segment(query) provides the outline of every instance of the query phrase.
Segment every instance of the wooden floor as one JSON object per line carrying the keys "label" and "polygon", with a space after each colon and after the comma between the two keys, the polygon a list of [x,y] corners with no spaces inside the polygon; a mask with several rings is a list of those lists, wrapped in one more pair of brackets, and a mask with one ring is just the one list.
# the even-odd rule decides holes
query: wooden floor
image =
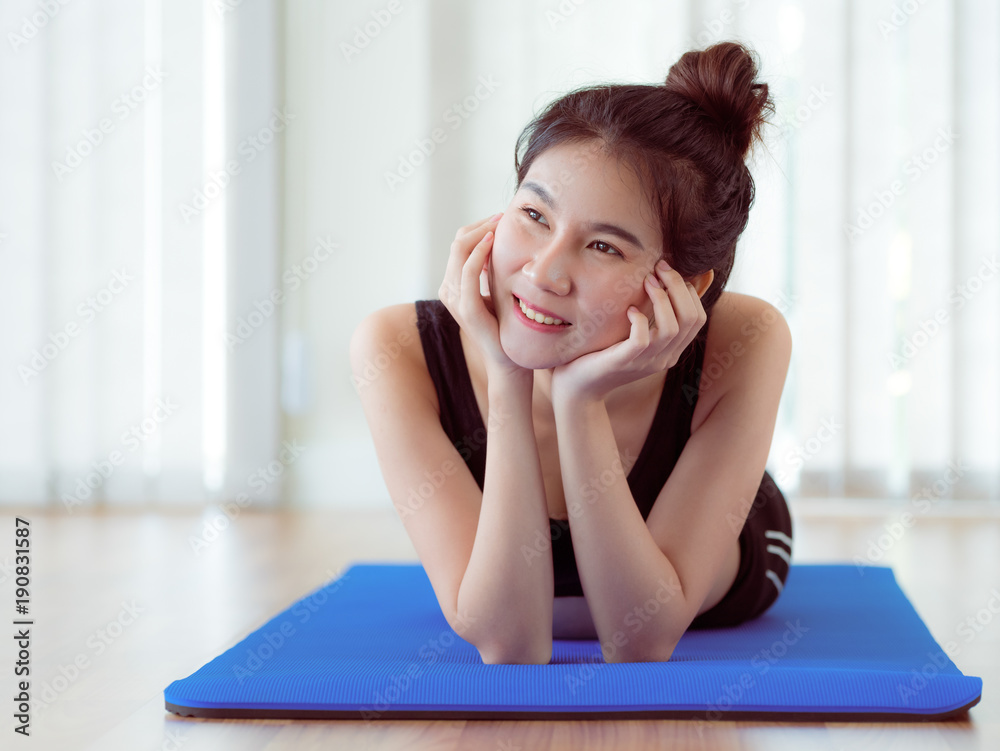
{"label": "wooden floor", "polygon": [[[709,726],[687,721],[380,721],[367,726],[363,721],[219,721],[178,717],[164,710],[163,689],[174,680],[188,675],[350,564],[367,560],[415,560],[415,554],[394,511],[362,512],[254,513],[246,511],[197,554],[190,543],[217,512],[93,514],[25,511],[32,529],[32,688],[36,697],[47,683],[46,707],[32,716],[31,739],[16,746],[34,749],[241,749],[521,749],[658,748],[737,749],[999,749],[1000,737],[1000,613],[970,640],[957,637],[957,626],[984,607],[1000,583],[1000,516],[995,505],[951,509],[939,502],[898,538],[882,537],[886,562],[939,643],[954,639],[962,648],[953,660],[964,673],[984,678],[983,700],[959,721],[917,724],[716,722]],[[792,500],[795,541],[793,563],[846,562],[865,555],[899,513],[893,506]],[[8,614],[14,605],[13,556],[14,511],[0,513],[0,604]],[[14,748],[11,704],[16,656],[12,638],[0,638],[0,689],[8,701],[3,720],[3,748]]]}

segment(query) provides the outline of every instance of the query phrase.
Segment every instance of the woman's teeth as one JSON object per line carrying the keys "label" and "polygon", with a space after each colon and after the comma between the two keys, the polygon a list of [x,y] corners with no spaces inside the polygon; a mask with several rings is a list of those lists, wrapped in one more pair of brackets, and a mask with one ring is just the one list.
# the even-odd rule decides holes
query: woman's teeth
{"label": "woman's teeth", "polygon": [[569,325],[560,319],[538,313],[525,305],[525,303],[518,298],[519,306],[526,317],[538,323],[541,323],[549,325]]}

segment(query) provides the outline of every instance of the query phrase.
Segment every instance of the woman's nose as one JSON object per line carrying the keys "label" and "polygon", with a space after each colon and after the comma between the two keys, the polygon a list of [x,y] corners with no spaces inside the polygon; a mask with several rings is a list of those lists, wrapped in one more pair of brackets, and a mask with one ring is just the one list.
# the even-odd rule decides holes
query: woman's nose
{"label": "woman's nose", "polygon": [[540,289],[547,289],[556,294],[562,295],[568,293],[570,286],[570,280],[566,270],[567,260],[565,249],[560,247],[558,241],[547,244],[537,252],[532,260],[523,267],[523,273]]}

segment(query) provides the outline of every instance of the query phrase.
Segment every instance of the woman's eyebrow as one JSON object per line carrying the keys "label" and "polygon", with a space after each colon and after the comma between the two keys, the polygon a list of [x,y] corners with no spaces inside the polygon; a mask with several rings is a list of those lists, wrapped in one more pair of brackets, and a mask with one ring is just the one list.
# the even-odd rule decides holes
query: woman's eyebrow
{"label": "woman's eyebrow", "polygon": [[530,190],[538,195],[541,199],[543,201],[553,208],[557,208],[557,204],[554,198],[544,186],[532,181],[526,181],[522,183],[521,187]]}
{"label": "woman's eyebrow", "polygon": [[[612,234],[638,248],[641,252],[645,253],[646,249],[635,234],[617,225],[604,222],[591,222],[584,226],[590,230]],[[543,186],[533,181],[526,181],[520,186],[535,193],[544,202],[554,209],[559,208],[550,192]]]}

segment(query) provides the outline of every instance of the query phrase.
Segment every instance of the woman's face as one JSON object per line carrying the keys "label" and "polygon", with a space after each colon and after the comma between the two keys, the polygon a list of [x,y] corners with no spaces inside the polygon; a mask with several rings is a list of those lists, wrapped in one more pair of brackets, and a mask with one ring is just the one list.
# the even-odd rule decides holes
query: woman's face
{"label": "woman's face", "polygon": [[[504,351],[518,366],[535,369],[549,369],[628,338],[631,324],[625,311],[633,304],[649,318],[653,309],[642,281],[660,257],[662,241],[657,218],[642,193],[640,183],[632,171],[604,155],[595,140],[583,143],[563,143],[546,150],[536,158],[497,226],[487,273]],[[544,326],[527,321],[517,300],[571,324]]]}

